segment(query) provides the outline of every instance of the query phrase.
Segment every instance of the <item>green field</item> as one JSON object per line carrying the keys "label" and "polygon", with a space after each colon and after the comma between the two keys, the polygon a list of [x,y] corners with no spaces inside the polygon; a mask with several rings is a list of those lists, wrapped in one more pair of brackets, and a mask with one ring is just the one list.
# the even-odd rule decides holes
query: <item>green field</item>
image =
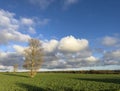
{"label": "green field", "polygon": [[0,91],[120,91],[120,75],[118,74],[78,74],[56,73],[38,73],[35,78],[30,78],[28,77],[28,73],[15,73],[17,74],[9,73],[0,73]]}

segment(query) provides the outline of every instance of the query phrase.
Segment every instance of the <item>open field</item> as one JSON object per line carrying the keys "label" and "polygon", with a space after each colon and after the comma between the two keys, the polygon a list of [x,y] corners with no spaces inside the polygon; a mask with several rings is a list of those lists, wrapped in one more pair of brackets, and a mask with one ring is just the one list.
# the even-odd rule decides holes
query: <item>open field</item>
{"label": "open field", "polygon": [[67,73],[69,74],[63,73],[38,73],[35,78],[30,78],[28,77],[28,73],[14,73],[16,74],[10,73],[0,73],[0,91],[120,91],[120,74],[73,74]]}

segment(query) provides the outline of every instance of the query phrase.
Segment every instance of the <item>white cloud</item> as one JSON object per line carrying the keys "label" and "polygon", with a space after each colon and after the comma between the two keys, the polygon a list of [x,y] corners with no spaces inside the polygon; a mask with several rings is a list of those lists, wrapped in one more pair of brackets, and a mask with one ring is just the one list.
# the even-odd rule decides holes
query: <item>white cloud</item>
{"label": "white cloud", "polygon": [[6,44],[11,41],[14,41],[18,42],[16,41],[23,42],[27,42],[29,38],[30,40],[31,37],[29,35],[23,34],[15,30],[1,30],[0,37],[0,44]]}
{"label": "white cloud", "polygon": [[0,27],[1,25],[0,29],[2,29],[6,28],[10,30],[17,29],[19,28],[18,24],[18,20],[14,18],[15,14],[13,13],[7,12],[9,11],[5,11],[1,9],[0,10]]}
{"label": "white cloud", "polygon": [[58,48],[59,50],[69,52],[76,52],[86,49],[88,46],[88,41],[85,39],[77,39],[72,36],[68,36],[63,38],[60,40],[60,42]]}
{"label": "white cloud", "polygon": [[20,21],[19,20],[14,18],[15,14],[7,11],[1,10],[0,11],[0,33],[1,31],[0,36],[0,44],[6,44],[11,41],[18,41],[25,42],[31,37],[29,35],[23,34],[22,33],[18,31],[20,27]]}
{"label": "white cloud", "polygon": [[112,46],[116,45],[119,41],[118,39],[114,37],[107,36],[103,38],[102,43],[103,45],[108,46]]}
{"label": "white cloud", "polygon": [[[52,39],[50,41],[44,42],[43,40],[43,47],[47,55],[46,56],[45,61],[42,67],[49,68],[66,68],[68,67],[75,68],[83,66],[90,66],[95,64],[98,59],[93,56],[91,50],[89,50],[89,44],[88,40],[84,39],[78,39],[72,36],[68,36],[61,39],[60,40],[60,41]],[[21,33],[22,32],[18,31],[21,26],[21,25],[25,26],[29,26],[27,28],[31,33],[35,33],[34,26],[33,27],[35,21],[33,19],[27,18],[21,18],[20,20],[15,18],[15,14],[7,11],[1,10],[0,11],[0,44],[6,44],[12,41],[22,42],[26,42],[31,38],[29,35]],[[15,52],[0,52],[0,68],[3,69],[7,67],[11,66],[17,63],[21,65],[22,67],[23,61],[23,57],[21,54],[23,53],[24,47],[23,47],[19,45],[13,45]],[[120,50],[116,50],[114,51],[105,53],[103,59],[105,64],[120,64]],[[118,38],[106,36],[103,40],[103,44],[107,46],[112,46],[118,44],[119,41]],[[40,26],[41,25],[46,25],[49,21],[49,19],[43,19],[39,21]],[[70,2],[72,3],[74,1],[69,1],[70,4]]]}
{"label": "white cloud", "polygon": [[[120,58],[120,50],[110,51],[112,52],[106,52],[104,55],[103,60],[100,59],[93,56],[92,50],[89,49],[88,41],[85,39],[82,40],[86,40],[81,42],[81,39],[76,39],[75,37],[71,36],[66,36],[68,37],[61,38],[60,41],[52,39],[49,41],[42,41],[44,50],[45,50],[46,54],[44,58],[44,62],[42,66],[42,68],[52,69],[56,69],[73,68],[87,67],[92,66],[103,65],[101,64],[109,65],[118,64],[119,66],[120,62],[119,60]],[[22,54],[25,47],[23,47],[19,45],[13,45],[13,47],[15,50],[15,52],[14,53],[10,52],[1,52],[0,57],[0,64],[4,66],[11,66],[16,63],[18,63],[22,68],[23,60],[23,56],[20,54]],[[64,50],[64,52],[59,49],[59,47],[61,44],[61,40],[62,42],[64,39],[65,43],[63,41],[62,44],[63,44],[67,45],[63,48]],[[78,47],[78,44],[85,47]],[[73,49],[75,48],[72,46],[74,46],[78,49]],[[70,47],[69,50],[66,46]],[[86,41],[88,42],[85,42]],[[103,63],[100,63],[101,62]]]}
{"label": "white cloud", "polygon": [[43,41],[43,46],[45,51],[52,52],[56,49],[57,51],[70,52],[78,52],[86,49],[86,47],[87,49],[89,45],[88,44],[88,40],[84,39],[76,39],[75,37],[71,36],[66,36],[68,37],[63,37],[60,41],[52,39],[53,40],[47,41]]}
{"label": "white cloud", "polygon": [[50,19],[46,18],[41,19],[43,18],[39,19],[38,17],[30,18],[26,18],[22,17],[20,20],[20,24],[21,28],[23,31],[31,34],[35,34],[36,32],[35,27],[37,26],[42,27],[46,25],[50,22]]}
{"label": "white cloud", "polygon": [[24,18],[24,17],[20,19],[21,27],[23,28],[20,28],[25,30],[23,31],[26,31],[31,34],[35,34],[36,32],[36,30],[34,28],[36,24],[34,19],[28,18]]}
{"label": "white cloud", "polygon": [[59,40],[61,41],[56,40],[52,40],[45,42],[43,40],[43,46],[46,53],[44,60],[45,60],[42,67],[45,68],[51,69],[60,68],[77,68],[85,66],[92,66],[97,65],[96,62],[98,62],[98,58],[97,58],[92,55],[92,50],[89,49],[88,41],[85,39],[76,39],[75,37],[71,36],[66,36],[68,37],[64,37]]}
{"label": "white cloud", "polygon": [[84,59],[91,62],[94,62],[98,60],[98,59],[93,56],[91,56]]}
{"label": "white cloud", "polygon": [[21,18],[21,22],[24,26],[25,25],[29,26],[34,24],[34,21],[32,19],[28,18]]}
{"label": "white cloud", "polygon": [[13,45],[13,47],[17,53],[23,54],[26,47],[25,47],[18,45]]}
{"label": "white cloud", "polygon": [[51,41],[43,42],[43,47],[46,52],[52,52],[57,48],[58,42],[57,40],[49,40]]}

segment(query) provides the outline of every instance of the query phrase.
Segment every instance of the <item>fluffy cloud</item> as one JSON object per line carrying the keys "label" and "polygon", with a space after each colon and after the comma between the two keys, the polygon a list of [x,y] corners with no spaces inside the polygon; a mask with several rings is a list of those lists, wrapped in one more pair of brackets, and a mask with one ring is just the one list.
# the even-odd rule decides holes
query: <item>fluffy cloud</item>
{"label": "fluffy cloud", "polygon": [[18,45],[13,45],[13,47],[17,53],[23,54],[24,51],[26,47],[25,47]]}
{"label": "fluffy cloud", "polygon": [[[58,40],[51,39],[50,41],[42,41],[43,47],[46,54],[44,57],[44,61],[42,67],[43,68],[50,69],[54,69],[75,68],[86,67],[93,66],[102,65],[100,62],[103,62],[104,64],[104,65],[111,64],[119,64],[120,60],[119,62],[120,55],[120,51],[116,51],[108,52],[105,53],[103,58],[104,60],[99,59],[94,56],[93,55],[92,51],[89,47],[88,42],[86,39],[76,39],[76,38],[72,36],[69,36],[62,38],[58,41]],[[23,62],[24,62],[22,54],[25,47],[24,47],[17,45],[13,45],[13,47],[15,50],[15,52],[1,52],[0,57],[0,64],[4,66],[12,66],[17,63],[18,65],[19,63],[19,67],[22,67]],[[61,44],[62,45],[66,45],[62,47],[64,49],[60,49]],[[71,48],[69,48],[65,47],[67,46]],[[70,46],[71,45],[73,46]]]}
{"label": "fluffy cloud", "polygon": [[[28,41],[28,39],[32,38],[29,35],[21,33],[19,30],[21,26],[21,22],[20,20],[15,18],[15,14],[4,10],[0,10],[0,45],[6,44],[5,45],[3,49],[7,47],[7,45],[8,43],[11,47],[13,42],[16,43],[20,42],[23,43]],[[15,64],[19,64],[19,66],[22,66],[23,58],[23,56],[18,52],[22,52],[22,48],[20,46],[14,45],[16,46],[12,46],[15,48],[16,52],[6,52],[0,51],[0,61],[1,69],[11,69],[11,67]],[[9,49],[12,50],[12,48]]]}
{"label": "fluffy cloud", "polygon": [[[47,23],[51,20],[47,18],[42,19],[36,18],[31,18],[21,17],[20,19],[16,19],[15,16],[15,14],[8,11],[7,11],[0,9],[0,32],[1,30],[0,36],[1,34],[0,41],[0,45],[2,41],[3,43],[2,39],[3,41],[5,38],[5,43],[12,39],[13,40],[19,39],[18,40],[18,42],[20,38],[20,41],[25,41],[22,39],[21,38],[27,39],[31,37],[30,36],[25,34],[23,34],[23,32],[26,33],[34,34],[36,33],[35,28],[36,25],[43,26],[47,24],[49,24]],[[22,34],[21,32],[22,30]]]}
{"label": "fluffy cloud", "polygon": [[[42,45],[46,54],[44,60],[45,58],[45,60],[42,66],[44,68],[76,68],[82,66],[87,66],[92,65],[91,62],[94,63],[96,58],[94,57],[93,56],[91,50],[89,49],[89,45],[88,40],[84,39],[78,39],[72,36],[68,36],[66,37],[59,39],[61,40],[56,40],[52,39],[49,41],[42,41],[43,45]],[[0,65],[2,65],[1,68],[14,66],[12,65],[17,64],[21,67],[22,67],[23,62],[24,62],[22,53],[25,47],[23,47],[20,45],[15,44],[16,43],[20,42],[22,43],[26,42],[31,38],[29,35],[21,33],[24,31],[20,32],[20,28],[26,26],[27,26],[26,29],[29,29],[32,33],[34,32],[34,28],[33,27],[35,23],[34,19],[27,18],[21,17],[23,18],[17,19],[15,18],[15,14],[7,11],[1,10],[0,11],[0,33],[0,44],[8,44],[9,42],[10,46],[12,46],[10,51],[8,52],[0,52]],[[45,19],[44,21],[44,18],[42,23],[42,21],[38,24],[45,24],[50,20]],[[12,43],[14,42],[14,44],[13,45]]]}
{"label": "fluffy cloud", "polygon": [[56,68],[78,68],[84,66],[93,66],[97,63],[98,59],[92,55],[92,50],[89,49],[89,45],[87,40],[85,39],[76,39],[75,37],[71,36],[66,36],[68,37],[61,38],[60,41],[56,40],[52,40],[45,42],[43,40],[43,46],[46,53],[44,60],[44,62],[42,66],[42,68],[54,69],[54,68],[58,69]]}
{"label": "fluffy cloud", "polygon": [[83,50],[88,47],[88,41],[85,39],[80,39],[82,40],[78,39],[77,39],[72,36],[68,36],[66,37],[61,39],[59,44],[58,49],[62,51],[73,52],[77,52]]}
{"label": "fluffy cloud", "polygon": [[18,20],[14,18],[15,13],[14,15],[14,13],[9,13],[11,12],[5,11],[0,9],[0,27],[1,25],[0,29],[2,29],[6,28],[10,30],[18,29],[19,28],[18,21]]}
{"label": "fluffy cloud", "polygon": [[18,32],[20,25],[20,21],[14,18],[15,14],[7,11],[1,10],[0,11],[0,27],[1,25],[0,29],[1,33],[0,34],[0,44],[6,44],[10,41],[18,41],[25,42],[31,37],[29,35],[23,34],[19,32]]}
{"label": "fluffy cloud", "polygon": [[29,38],[30,40],[30,36],[25,34],[23,34],[15,30],[1,30],[0,37],[0,44],[6,44],[11,41],[15,41],[26,42],[28,41]]}
{"label": "fluffy cloud", "polygon": [[108,46],[114,46],[119,42],[118,38],[114,37],[107,36],[103,38],[102,43],[103,45]]}
{"label": "fluffy cloud", "polygon": [[52,52],[57,48],[58,42],[57,40],[49,40],[51,41],[43,42],[43,47],[46,53],[47,52]]}
{"label": "fluffy cloud", "polygon": [[72,52],[77,52],[87,49],[89,46],[88,40],[84,39],[76,39],[75,37],[71,36],[66,36],[68,37],[63,37],[60,41],[52,39],[53,40],[47,41],[43,41],[43,47],[45,51],[49,52],[53,52],[55,50],[65,52],[69,52],[67,53]]}

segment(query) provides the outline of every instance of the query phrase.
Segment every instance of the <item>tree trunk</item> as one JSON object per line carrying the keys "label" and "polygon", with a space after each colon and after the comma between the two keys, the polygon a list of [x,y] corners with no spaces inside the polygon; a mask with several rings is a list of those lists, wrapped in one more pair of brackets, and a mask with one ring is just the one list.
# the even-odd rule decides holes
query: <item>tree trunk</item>
{"label": "tree trunk", "polygon": [[34,77],[33,73],[33,69],[31,69],[30,74],[31,79],[33,77]]}
{"label": "tree trunk", "polygon": [[30,77],[34,77],[35,76],[34,73],[34,61],[32,59],[31,68]]}

